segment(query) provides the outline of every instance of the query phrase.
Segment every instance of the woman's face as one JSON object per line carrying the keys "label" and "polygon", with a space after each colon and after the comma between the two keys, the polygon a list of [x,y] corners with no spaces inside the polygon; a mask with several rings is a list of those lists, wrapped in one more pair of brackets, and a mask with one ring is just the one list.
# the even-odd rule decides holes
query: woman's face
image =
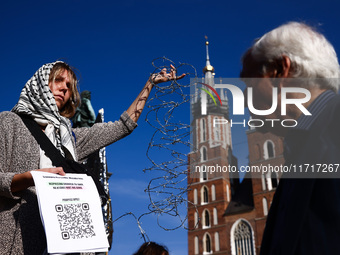
{"label": "woman's face", "polygon": [[58,75],[56,77],[53,81],[49,83],[49,86],[51,91],[54,96],[59,111],[62,109],[69,100],[71,96],[71,85],[69,76],[67,70],[64,70]]}

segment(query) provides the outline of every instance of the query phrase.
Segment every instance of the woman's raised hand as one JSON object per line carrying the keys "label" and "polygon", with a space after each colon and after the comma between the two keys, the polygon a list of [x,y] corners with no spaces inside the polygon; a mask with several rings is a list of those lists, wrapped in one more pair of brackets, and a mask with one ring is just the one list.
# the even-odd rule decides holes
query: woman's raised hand
{"label": "woman's raised hand", "polygon": [[156,84],[169,81],[182,79],[187,74],[183,74],[179,76],[176,76],[176,70],[174,66],[172,65],[170,65],[171,68],[169,73],[168,73],[166,68],[163,68],[160,73],[154,74],[150,77],[150,82],[153,82],[151,83]]}

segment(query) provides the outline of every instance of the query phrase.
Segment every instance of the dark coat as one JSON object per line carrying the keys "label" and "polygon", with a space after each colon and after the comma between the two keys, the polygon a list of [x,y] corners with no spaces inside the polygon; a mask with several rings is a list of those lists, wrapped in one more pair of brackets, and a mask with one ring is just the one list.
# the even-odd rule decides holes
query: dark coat
{"label": "dark coat", "polygon": [[[314,173],[313,178],[298,179],[282,178],[276,192],[269,212],[262,242],[260,255],[339,255],[340,251],[340,169],[339,166],[336,173],[332,172],[336,177],[329,175],[327,179],[319,177],[325,177],[326,173]],[[286,158],[286,166],[298,166],[306,164],[326,164],[327,168],[331,163],[336,169],[336,164],[340,164],[340,96],[338,95],[328,102],[326,107],[317,118],[309,130],[291,130],[286,138],[293,142],[293,146],[289,147],[293,149]]]}

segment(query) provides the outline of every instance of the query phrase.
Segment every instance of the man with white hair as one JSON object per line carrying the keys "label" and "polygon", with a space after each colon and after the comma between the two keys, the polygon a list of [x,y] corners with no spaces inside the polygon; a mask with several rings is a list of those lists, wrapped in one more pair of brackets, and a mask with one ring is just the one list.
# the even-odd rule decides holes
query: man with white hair
{"label": "man with white hair", "polygon": [[[278,107],[267,116],[256,116],[256,118],[281,120],[288,119],[294,120],[295,126],[290,128],[279,125],[274,125],[270,122],[261,128],[263,132],[271,132],[285,137],[285,165],[298,170],[300,178],[293,178],[294,174],[283,175],[274,197],[267,220],[261,247],[261,255],[285,255],[340,254],[340,178],[328,178],[327,173],[315,173],[320,165],[328,172],[335,171],[340,162],[340,97],[336,94],[339,88],[340,69],[337,57],[333,47],[324,36],[303,23],[292,22],[281,26],[267,33],[255,42],[253,46],[246,52],[243,58],[243,68],[240,75],[245,81],[248,87],[253,87],[253,107],[258,110],[266,110],[271,108],[274,94],[273,90],[277,93]],[[310,100],[305,100],[306,94],[295,91],[292,87],[306,88],[310,95]],[[301,104],[281,104],[284,99],[283,95],[290,100],[300,100]],[[283,106],[286,113],[282,114]],[[292,93],[284,93],[288,90]]]}

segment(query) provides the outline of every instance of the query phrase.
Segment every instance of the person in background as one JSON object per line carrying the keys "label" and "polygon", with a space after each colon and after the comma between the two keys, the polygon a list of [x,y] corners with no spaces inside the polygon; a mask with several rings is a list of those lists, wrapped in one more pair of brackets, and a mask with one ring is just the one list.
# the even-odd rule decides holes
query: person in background
{"label": "person in background", "polygon": [[138,251],[133,254],[134,255],[169,255],[169,253],[167,247],[161,245],[154,242],[145,242],[145,243],[141,245]]}
{"label": "person in background", "polygon": [[[274,89],[276,88],[278,102],[276,110],[268,116],[252,116],[256,118],[278,119],[276,120],[293,119],[298,123],[295,127],[288,128],[280,125],[270,126],[263,126],[262,132],[270,132],[285,137],[284,156],[286,166],[302,167],[303,178],[289,178],[295,174],[288,176],[283,173],[269,212],[266,224],[261,247],[260,255],[301,255],[340,254],[340,178],[324,178],[323,173],[316,175],[310,176],[307,167],[322,164],[327,168],[334,167],[340,163],[340,98],[338,94],[340,73],[337,55],[333,47],[324,36],[305,24],[296,22],[292,22],[281,26],[267,33],[257,40],[245,54],[243,58],[243,68],[240,75],[249,87],[253,87],[253,100],[254,108],[260,110],[270,109],[272,105]],[[299,107],[294,104],[286,104],[286,115],[281,114],[281,97],[285,88],[293,87],[304,88],[310,92],[310,99],[302,103]],[[304,93],[292,92],[286,95],[288,99],[300,100],[305,98]],[[302,112],[304,107],[311,115]]]}

